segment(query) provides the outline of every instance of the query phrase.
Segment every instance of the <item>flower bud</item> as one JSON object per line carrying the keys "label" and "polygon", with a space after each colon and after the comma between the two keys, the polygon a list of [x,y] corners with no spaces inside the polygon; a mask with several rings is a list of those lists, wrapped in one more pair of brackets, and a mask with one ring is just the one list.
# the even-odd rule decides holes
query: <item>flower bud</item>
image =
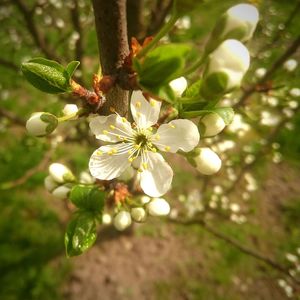
{"label": "flower bud", "polygon": [[93,178],[89,172],[84,172],[86,171],[82,172],[81,172],[79,176],[79,182],[83,184],[92,184],[94,183],[96,179],[94,177]]}
{"label": "flower bud", "polygon": [[111,215],[107,213],[104,213],[102,216],[102,224],[108,225],[111,224],[112,220]]}
{"label": "flower bud", "polygon": [[299,97],[300,95],[300,89],[298,88],[292,88],[289,92],[289,94],[293,97]]}
{"label": "flower bud", "polygon": [[216,50],[209,55],[209,60],[205,71],[201,92],[204,97],[208,98],[226,93],[240,85],[243,78],[249,67],[250,63],[250,56],[248,51],[246,47],[240,42],[236,40],[230,39],[224,41]]}
{"label": "flower bud", "polygon": [[32,114],[30,118],[27,120],[26,124],[26,128],[29,134],[39,137],[45,136],[49,134],[55,130],[58,124],[58,122],[57,117],[49,113],[43,112],[37,112],[33,114]]}
{"label": "flower bud", "polygon": [[54,180],[52,176],[48,175],[50,176],[47,176],[44,180],[44,185],[47,191],[51,192],[56,188],[58,187],[58,183]]}
{"label": "flower bud", "polygon": [[[62,111],[65,116],[70,116],[68,115],[76,114],[78,111],[79,110],[76,104],[66,104],[63,109]],[[71,119],[76,119],[79,117],[76,115]]]}
{"label": "flower bud", "polygon": [[161,198],[153,198],[149,204],[147,205],[147,209],[150,215],[153,216],[165,216],[169,214],[170,210],[170,206],[168,202],[165,199]]}
{"label": "flower bud", "polygon": [[117,230],[122,231],[124,230],[131,225],[132,222],[130,213],[126,211],[121,211],[114,217],[113,224],[114,226]]}
{"label": "flower bud", "polygon": [[54,196],[59,199],[63,199],[62,200],[67,198],[71,189],[71,188],[65,185],[63,185],[58,187],[52,191],[53,196]]}
{"label": "flower bud", "polygon": [[225,127],[225,123],[222,117],[221,117],[216,113],[210,113],[201,118],[200,122],[203,126],[204,124],[204,131],[202,135],[206,137],[214,136],[221,132]]}
{"label": "flower bud", "polygon": [[258,68],[257,70],[256,68],[255,75],[258,79],[259,77],[259,79],[264,77],[267,71],[265,68]]}
{"label": "flower bud", "polygon": [[180,77],[173,80],[169,83],[169,85],[177,97],[180,97],[186,89],[187,87],[187,79],[186,81],[185,77]]}
{"label": "flower bud", "polygon": [[294,71],[297,67],[298,66],[298,62],[294,59],[290,59],[284,62],[286,63],[283,64],[283,68],[287,71],[290,72]]}
{"label": "flower bud", "polygon": [[147,216],[146,211],[145,212],[144,208],[140,207],[136,207],[131,209],[131,216],[134,221],[139,222],[144,222]]}
{"label": "flower bud", "polygon": [[215,152],[210,149],[205,147],[206,148],[198,148],[200,151],[199,155],[196,156],[192,159],[195,163],[196,169],[201,173],[205,175],[211,175],[219,171],[221,167],[222,163],[221,159],[219,157]]}
{"label": "flower bud", "polygon": [[49,167],[49,172],[50,174],[56,182],[61,183],[63,183],[69,181],[74,181],[74,176],[70,170],[70,169],[63,165],[64,164],[56,163],[52,163]]}

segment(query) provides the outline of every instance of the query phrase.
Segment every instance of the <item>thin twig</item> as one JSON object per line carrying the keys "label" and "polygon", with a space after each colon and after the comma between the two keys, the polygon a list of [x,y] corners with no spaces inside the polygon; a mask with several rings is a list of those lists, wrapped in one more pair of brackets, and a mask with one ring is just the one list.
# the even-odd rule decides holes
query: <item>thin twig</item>
{"label": "thin twig", "polygon": [[14,188],[23,184],[27,182],[27,180],[38,172],[40,172],[44,170],[50,160],[54,150],[52,147],[44,156],[40,163],[27,171],[23,176],[17,179],[12,181],[6,182],[0,184],[0,190],[6,190]]}
{"label": "thin twig", "polygon": [[29,8],[26,5],[23,0],[16,0],[12,2],[16,5],[23,17],[28,30],[32,37],[36,45],[47,58],[52,59],[57,61],[61,61],[60,60],[53,49],[47,43],[44,35],[43,35],[34,21],[33,11]]}
{"label": "thin twig", "polygon": [[200,226],[213,235],[218,238],[224,241],[234,247],[238,249],[242,252],[246,254],[263,262],[274,269],[284,274],[293,280],[296,284],[300,284],[300,281],[296,278],[295,278],[289,273],[288,269],[279,264],[268,257],[246,246],[241,244],[235,240],[218,231],[212,227],[207,224],[204,220],[200,219],[183,220],[175,219],[170,219],[170,222],[173,223],[183,225],[185,226],[198,225]]}
{"label": "thin twig", "polygon": [[7,59],[0,58],[0,65],[6,68],[13,70],[13,71],[18,72],[20,69],[14,62],[6,60]]}
{"label": "thin twig", "polygon": [[18,116],[13,113],[12,112],[7,110],[3,108],[0,108],[0,116],[4,117],[8,119],[14,123],[23,127],[25,126],[25,121]]}

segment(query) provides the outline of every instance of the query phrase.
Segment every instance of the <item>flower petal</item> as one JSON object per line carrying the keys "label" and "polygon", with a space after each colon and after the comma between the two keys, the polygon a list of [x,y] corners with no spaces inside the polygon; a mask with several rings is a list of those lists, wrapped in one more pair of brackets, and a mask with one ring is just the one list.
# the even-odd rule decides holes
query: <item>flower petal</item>
{"label": "flower petal", "polygon": [[161,102],[152,99],[151,98],[150,103],[146,100],[141,91],[135,91],[132,93],[131,102],[131,112],[135,122],[139,128],[148,128],[156,124],[159,117]]}
{"label": "flower petal", "polygon": [[140,183],[141,187],[146,194],[152,197],[157,197],[161,196],[167,192],[170,188],[173,176],[173,170],[163,158],[160,154],[152,152],[147,153],[148,167],[147,169],[142,171],[140,175]]}
{"label": "flower petal", "polygon": [[96,138],[106,142],[118,142],[132,137],[133,131],[129,122],[125,119],[116,114],[112,114],[108,116],[98,116],[94,118],[90,122],[90,127],[91,131],[95,134]]}
{"label": "flower petal", "polygon": [[126,143],[122,143],[120,144],[103,146],[97,149],[92,155],[89,162],[89,169],[93,177],[102,180],[110,180],[120,176],[123,171],[131,164],[128,159],[129,155],[128,152],[131,146],[130,144]]}
{"label": "flower petal", "polygon": [[187,152],[191,151],[192,149],[196,147],[199,142],[200,136],[197,126],[191,121],[184,119],[177,119],[179,120],[174,120],[166,124],[161,125],[158,129],[156,133],[152,137],[152,141],[154,145],[158,147],[161,151],[165,151],[174,153],[180,150]]}

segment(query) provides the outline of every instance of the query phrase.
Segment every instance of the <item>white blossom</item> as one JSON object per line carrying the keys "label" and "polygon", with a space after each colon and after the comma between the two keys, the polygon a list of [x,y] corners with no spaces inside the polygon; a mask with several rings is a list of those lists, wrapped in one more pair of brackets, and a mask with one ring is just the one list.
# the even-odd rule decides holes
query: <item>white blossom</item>
{"label": "white blossom", "polygon": [[70,187],[63,185],[58,187],[52,191],[53,196],[54,196],[59,199],[63,199],[67,198],[68,195],[71,189]]}
{"label": "white blossom", "polygon": [[264,77],[267,71],[265,68],[258,68],[257,70],[256,68],[255,75],[256,77],[260,79],[260,78]]}
{"label": "white blossom", "polygon": [[226,21],[225,26],[223,32],[223,36],[225,36],[231,32],[239,29],[243,31],[243,36],[241,37],[241,41],[245,41],[249,40],[252,36],[254,32],[259,19],[259,15],[258,11],[255,6],[248,4],[239,4],[234,6],[227,10],[226,15]]}
{"label": "white blossom", "polygon": [[224,41],[221,45],[209,55],[209,62],[207,72],[207,76],[211,74],[218,73],[222,73],[227,75],[227,80],[226,89],[228,90],[239,86],[243,78],[249,67],[250,63],[250,56],[248,51],[246,47],[240,42],[233,39],[229,39]]}
{"label": "white blossom", "polygon": [[283,68],[287,71],[290,72],[294,71],[297,67],[298,66],[298,62],[294,59],[290,59],[284,62],[286,63],[283,64]]}
{"label": "white blossom", "polygon": [[177,97],[180,97],[186,89],[187,87],[187,79],[186,81],[185,77],[180,77],[173,80],[169,83],[169,85]]}
{"label": "white blossom", "polygon": [[170,212],[170,206],[168,202],[165,199],[161,198],[153,198],[147,205],[147,209],[150,215],[153,216],[165,216],[169,214]]}
{"label": "white blossom", "polygon": [[57,118],[53,115],[49,113],[41,112],[37,112],[33,114],[32,114],[30,118],[27,120],[26,124],[26,128],[29,134],[39,137],[41,137],[49,134],[56,129],[56,128],[58,124]]}
{"label": "white blossom", "polygon": [[48,175],[50,176],[47,176],[44,180],[44,185],[47,191],[51,192],[56,188],[58,187],[58,183],[54,180],[52,176]]}
{"label": "white blossom", "polygon": [[193,159],[196,165],[196,169],[201,173],[207,175],[211,175],[219,171],[221,167],[222,163],[222,162],[218,155],[213,151],[209,148],[205,147],[204,148],[200,148],[200,152],[198,156],[194,157]]}
{"label": "white blossom", "polygon": [[74,114],[73,120],[74,119],[78,118],[78,116],[76,114],[78,111],[79,110],[77,105],[75,104],[66,104],[63,109],[62,111],[65,116],[69,116]]}
{"label": "white blossom", "polygon": [[131,209],[131,216],[133,220],[137,222],[141,222],[145,221],[145,220],[147,216],[147,214],[144,208],[140,207],[135,207]]}
{"label": "white blossom", "polygon": [[210,113],[206,115],[199,121],[205,126],[204,132],[204,136],[214,136],[218,134],[224,129],[226,125],[223,119],[216,113]]}
{"label": "white blossom", "polygon": [[127,119],[117,114],[112,114],[108,116],[99,116],[92,119],[90,123],[90,127],[96,138],[111,144],[102,146],[93,153],[90,159],[89,166],[91,174],[95,177],[102,180],[110,180],[119,177],[131,164],[139,170],[140,183],[141,187],[146,194],[152,197],[158,197],[166,193],[170,188],[173,176],[173,172],[171,168],[164,159],[162,155],[157,152],[157,150],[174,153],[180,150],[186,152],[192,151],[199,141],[200,137],[197,127],[193,122],[185,119],[178,119],[162,125],[156,131],[152,126],[156,124],[159,116],[161,102],[151,99],[149,103],[144,97],[141,91],[133,92],[131,103],[131,112],[135,122],[135,127],[131,126]]}
{"label": "white blossom", "polygon": [[113,224],[116,229],[120,231],[122,231],[124,230],[131,225],[132,222],[130,213],[126,211],[121,211],[114,217],[113,222]]}
{"label": "white blossom", "polygon": [[63,183],[67,181],[71,181],[74,179],[74,175],[72,173],[69,168],[68,168],[64,165],[60,163],[52,163],[49,167],[49,172],[52,177],[55,181],[59,183]]}

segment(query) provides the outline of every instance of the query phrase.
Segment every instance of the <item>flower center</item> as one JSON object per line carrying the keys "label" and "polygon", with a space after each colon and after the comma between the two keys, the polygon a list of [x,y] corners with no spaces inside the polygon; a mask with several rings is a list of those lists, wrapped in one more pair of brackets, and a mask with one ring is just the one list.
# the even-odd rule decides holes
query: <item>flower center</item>
{"label": "flower center", "polygon": [[148,141],[148,139],[146,135],[144,134],[139,134],[135,136],[135,143],[141,147],[142,148],[143,148],[147,145]]}

